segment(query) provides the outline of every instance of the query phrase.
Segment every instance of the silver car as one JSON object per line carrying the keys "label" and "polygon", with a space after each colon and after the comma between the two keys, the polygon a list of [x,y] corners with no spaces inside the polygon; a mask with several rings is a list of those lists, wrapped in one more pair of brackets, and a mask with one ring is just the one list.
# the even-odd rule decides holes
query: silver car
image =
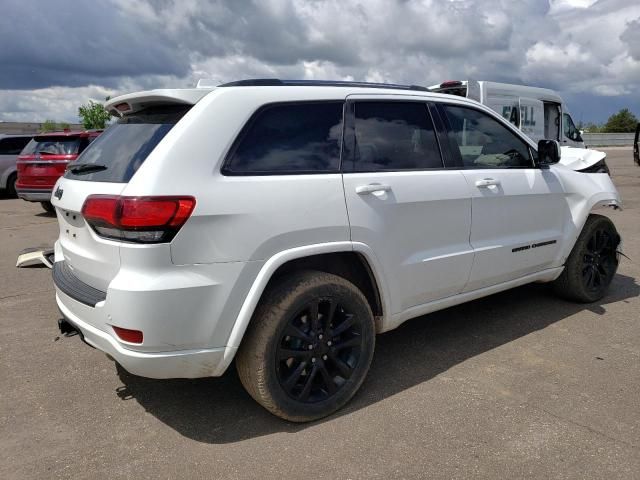
{"label": "silver car", "polygon": [[10,135],[0,134],[0,189],[4,190],[7,195],[16,196],[16,190],[15,185],[17,178],[17,170],[16,165],[17,157],[33,137],[33,134],[23,135]]}

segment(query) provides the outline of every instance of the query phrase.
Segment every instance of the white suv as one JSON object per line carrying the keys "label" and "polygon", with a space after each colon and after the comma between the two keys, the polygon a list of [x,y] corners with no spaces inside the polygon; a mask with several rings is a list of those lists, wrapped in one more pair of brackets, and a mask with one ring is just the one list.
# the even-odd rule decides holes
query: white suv
{"label": "white suv", "polygon": [[392,330],[408,319],[530,282],[553,282],[560,294],[583,303],[603,297],[617,269],[619,237],[610,219],[592,213],[597,207],[620,205],[619,196],[607,173],[579,173],[558,164],[558,143],[542,139],[538,146],[493,111],[471,100],[428,92],[424,87],[336,82],[251,80],[204,88],[139,92],[114,98],[106,107],[120,119],[88,148],[57,183],[52,200],[60,225],[53,273],[63,332],[75,328],[87,343],[107,353],[132,374],[155,378],[220,376],[235,358],[240,379],[250,394],[270,412],[292,421],[308,421],[330,414],[346,403],[361,386],[372,360],[376,333]]}

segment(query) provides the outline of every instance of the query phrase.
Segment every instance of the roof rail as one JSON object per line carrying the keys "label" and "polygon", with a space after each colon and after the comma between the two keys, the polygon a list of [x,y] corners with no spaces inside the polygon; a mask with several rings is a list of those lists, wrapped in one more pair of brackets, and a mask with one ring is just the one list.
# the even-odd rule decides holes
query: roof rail
{"label": "roof rail", "polygon": [[405,85],[367,82],[345,81],[321,80],[284,80],[273,78],[260,78],[258,79],[249,79],[230,82],[218,85],[218,87],[256,86],[317,86],[340,87],[375,88],[409,90],[429,91],[428,88],[417,85]]}

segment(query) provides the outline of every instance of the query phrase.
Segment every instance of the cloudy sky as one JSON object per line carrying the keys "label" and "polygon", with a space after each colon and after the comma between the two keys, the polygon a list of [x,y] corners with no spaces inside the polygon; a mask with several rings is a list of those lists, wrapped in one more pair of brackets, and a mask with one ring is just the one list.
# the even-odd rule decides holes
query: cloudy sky
{"label": "cloudy sky", "polygon": [[80,0],[3,0],[0,22],[0,121],[42,121],[47,118],[75,122],[79,104],[141,89],[194,86],[200,77],[222,82],[251,77],[323,79],[346,79],[431,85],[449,79],[493,80],[549,87],[561,92],[576,120],[604,122],[609,115],[626,106],[640,116],[640,0],[210,0],[105,0],[92,2]]}

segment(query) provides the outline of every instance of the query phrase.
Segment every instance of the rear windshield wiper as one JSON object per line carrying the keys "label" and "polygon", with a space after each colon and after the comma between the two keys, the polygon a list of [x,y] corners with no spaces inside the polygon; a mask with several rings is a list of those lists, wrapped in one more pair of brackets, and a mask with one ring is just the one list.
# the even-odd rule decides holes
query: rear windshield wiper
{"label": "rear windshield wiper", "polygon": [[74,174],[86,174],[106,170],[108,167],[104,165],[91,163],[82,163],[80,164],[72,164],[67,168]]}

